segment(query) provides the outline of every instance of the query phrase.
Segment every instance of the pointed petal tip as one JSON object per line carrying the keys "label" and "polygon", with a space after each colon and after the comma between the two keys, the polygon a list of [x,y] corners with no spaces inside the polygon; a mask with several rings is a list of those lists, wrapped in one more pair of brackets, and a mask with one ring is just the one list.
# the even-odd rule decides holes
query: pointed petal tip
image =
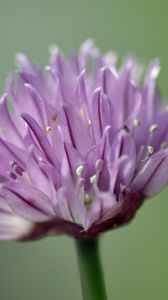
{"label": "pointed petal tip", "polygon": [[37,90],[32,84],[26,82],[25,84],[24,82],[24,86],[28,91],[32,97],[38,96],[36,97],[41,98],[38,91]]}
{"label": "pointed petal tip", "polygon": [[9,94],[5,93],[1,96],[0,103],[2,102],[5,102],[7,99],[8,95]]}
{"label": "pointed petal tip", "polygon": [[32,89],[32,85],[31,84],[26,82],[25,84],[24,82],[24,86],[29,89]]}
{"label": "pointed petal tip", "polygon": [[91,38],[87,39],[81,44],[80,50],[84,51],[89,50],[91,50],[89,49],[93,47],[95,43],[93,39]]}
{"label": "pointed petal tip", "polygon": [[28,114],[26,113],[21,113],[21,117],[27,122],[27,120],[30,120],[28,119],[32,117]]}
{"label": "pointed petal tip", "polygon": [[51,44],[48,49],[49,50],[49,54],[52,55],[57,55],[60,51],[59,52],[59,47],[57,45],[53,44]]}
{"label": "pointed petal tip", "polygon": [[45,65],[45,71],[50,72],[52,72],[52,70],[51,66],[47,65],[46,67]]}
{"label": "pointed petal tip", "polygon": [[156,78],[158,77],[161,67],[161,64],[159,59],[155,59],[152,64],[151,73],[150,74],[151,78],[155,79]]}
{"label": "pointed petal tip", "polygon": [[18,72],[28,65],[29,65],[29,62],[28,57],[23,53],[20,52],[16,53],[15,57],[15,61],[16,67],[20,70],[16,70],[16,72]]}
{"label": "pointed petal tip", "polygon": [[16,53],[15,58],[17,62],[21,62],[25,61],[25,58],[27,58],[25,54],[21,52],[17,52],[19,53]]}
{"label": "pointed petal tip", "polygon": [[113,66],[109,65],[106,65],[102,67],[101,66],[100,71],[101,75],[103,73],[104,74],[108,74],[112,75],[117,78],[118,76],[117,72]]}
{"label": "pointed petal tip", "polygon": [[102,92],[102,88],[103,87],[99,86],[98,87],[94,89],[93,94],[93,99],[97,97],[99,98]]}

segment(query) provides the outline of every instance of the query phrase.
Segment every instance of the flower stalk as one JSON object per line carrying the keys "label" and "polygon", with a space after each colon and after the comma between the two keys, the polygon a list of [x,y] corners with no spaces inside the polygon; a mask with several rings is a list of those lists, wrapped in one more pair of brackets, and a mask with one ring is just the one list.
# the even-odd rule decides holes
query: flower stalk
{"label": "flower stalk", "polygon": [[80,274],[83,299],[84,300],[107,300],[106,289],[105,291],[105,286],[102,269],[99,252],[98,241],[98,239],[92,239],[88,240],[82,239],[77,239],[76,242],[77,249],[78,259]]}

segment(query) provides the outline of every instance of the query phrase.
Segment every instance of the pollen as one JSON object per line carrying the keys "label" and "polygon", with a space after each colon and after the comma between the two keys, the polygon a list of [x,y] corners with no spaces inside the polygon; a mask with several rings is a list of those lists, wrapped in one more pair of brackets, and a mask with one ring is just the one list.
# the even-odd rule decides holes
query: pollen
{"label": "pollen", "polygon": [[89,195],[87,193],[85,194],[84,203],[86,208],[89,208],[91,204],[92,201]]}
{"label": "pollen", "polygon": [[134,120],[133,118],[133,124],[135,127],[139,127],[141,124],[141,120],[139,118],[135,118]]}
{"label": "pollen", "polygon": [[168,147],[168,143],[166,142],[164,142],[160,144],[160,148],[163,149],[167,148]]}
{"label": "pollen", "polygon": [[152,133],[156,132],[158,129],[158,125],[156,124],[152,124],[149,129],[149,132]]}
{"label": "pollen", "polygon": [[54,123],[55,121],[56,123],[57,115],[53,115],[51,119]]}
{"label": "pollen", "polygon": [[83,165],[79,165],[81,166],[77,167],[76,171],[76,175],[80,177],[84,169],[84,166]]}
{"label": "pollen", "polygon": [[49,132],[53,129],[49,126],[46,127],[46,132]]}
{"label": "pollen", "polygon": [[150,145],[148,145],[147,148],[147,150],[150,155],[153,154],[154,150],[154,148]]}
{"label": "pollen", "polygon": [[90,178],[90,183],[92,184],[96,184],[97,182],[97,178],[96,174],[91,177]]}
{"label": "pollen", "polygon": [[101,171],[103,166],[103,160],[102,159],[98,159],[95,164],[95,167],[96,171]]}
{"label": "pollen", "polygon": [[83,107],[80,107],[79,112],[80,116],[83,118],[85,114]]}

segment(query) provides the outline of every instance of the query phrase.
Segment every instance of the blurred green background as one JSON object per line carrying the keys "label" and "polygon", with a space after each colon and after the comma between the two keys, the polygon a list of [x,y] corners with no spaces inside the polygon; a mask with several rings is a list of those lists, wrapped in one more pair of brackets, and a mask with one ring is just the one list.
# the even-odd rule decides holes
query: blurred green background
{"label": "blurred green background", "polygon": [[[138,0],[106,0],[102,1],[96,0],[87,0],[83,1],[71,0],[52,1],[36,0],[0,0],[0,90],[2,94],[5,90],[4,86],[5,78],[9,71],[14,68],[13,58],[15,53],[19,51],[27,53],[31,58],[43,65],[47,64],[48,52],[48,45],[56,43],[66,52],[73,48],[77,49],[81,42],[89,37],[93,37],[102,51],[113,49],[121,56],[131,51],[145,63],[152,58],[159,57],[162,63],[162,70],[159,79],[159,84],[164,98],[168,97],[168,37],[167,33],[168,25],[168,0]],[[168,190],[167,189],[151,200],[146,202],[132,223],[124,228],[105,233],[101,240],[101,251],[109,299],[122,300],[149,300],[168,299],[168,239],[167,235],[168,221],[167,215],[168,207],[167,199]],[[36,242],[22,243],[0,243],[0,300],[58,300],[81,299],[80,285],[77,266],[75,247],[72,239],[65,236],[46,238]]]}

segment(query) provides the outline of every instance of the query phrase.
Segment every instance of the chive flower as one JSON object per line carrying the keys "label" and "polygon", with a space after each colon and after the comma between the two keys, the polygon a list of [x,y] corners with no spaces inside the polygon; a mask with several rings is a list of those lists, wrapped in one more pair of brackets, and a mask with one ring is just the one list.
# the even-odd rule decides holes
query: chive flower
{"label": "chive flower", "polygon": [[159,60],[155,60],[150,64],[142,85],[137,79],[138,69],[136,60],[129,55],[120,68],[116,67],[117,58],[115,53],[101,54],[92,41],[88,40],[81,47],[78,55],[72,54],[66,59],[56,46],[50,49],[50,60],[48,65],[43,71],[35,65],[23,54],[19,53],[16,57],[18,67],[16,77],[10,74],[7,80],[7,93],[3,95],[0,104],[0,240],[17,239],[33,239],[49,234],[63,233],[85,239],[92,239],[105,230],[112,229],[127,223],[132,219],[144,200],[159,192],[166,184],[168,180],[168,109],[160,100],[160,95],[156,85],[156,81],[160,68]]}

